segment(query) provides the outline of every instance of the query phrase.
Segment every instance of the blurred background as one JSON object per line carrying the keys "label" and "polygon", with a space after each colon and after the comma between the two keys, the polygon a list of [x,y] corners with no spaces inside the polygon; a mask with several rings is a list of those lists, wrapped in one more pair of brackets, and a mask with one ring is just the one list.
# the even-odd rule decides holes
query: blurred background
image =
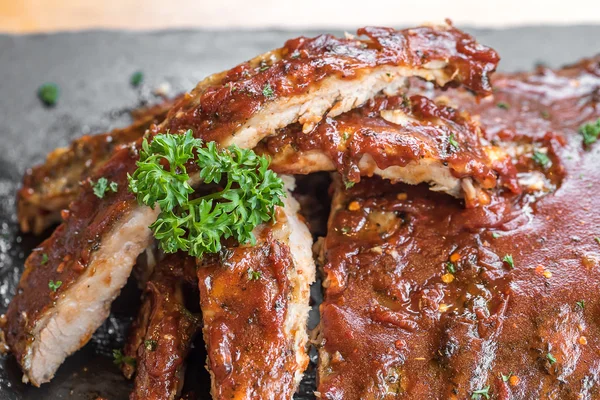
{"label": "blurred background", "polygon": [[447,0],[407,1],[403,0],[339,1],[313,0],[290,1],[280,0],[223,0],[217,1],[195,0],[102,0],[98,1],[82,0],[0,0],[0,32],[9,33],[43,32],[102,28],[134,30],[181,28],[316,28],[322,27],[339,28],[375,25],[407,26],[450,18],[458,25],[477,27],[508,27],[517,25],[564,24],[594,24],[600,22],[600,1],[596,0],[501,0]]}

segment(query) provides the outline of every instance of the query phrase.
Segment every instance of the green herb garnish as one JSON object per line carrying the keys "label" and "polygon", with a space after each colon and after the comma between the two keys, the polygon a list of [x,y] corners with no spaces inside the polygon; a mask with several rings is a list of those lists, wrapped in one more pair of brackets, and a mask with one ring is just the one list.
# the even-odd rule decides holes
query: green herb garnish
{"label": "green herb garnish", "polygon": [[507,110],[510,108],[509,104],[508,104],[504,102],[498,102],[496,105],[497,107],[502,109]]}
{"label": "green herb garnish", "polygon": [[506,263],[511,267],[509,268],[513,269],[514,267],[514,262],[513,257],[514,256],[506,254],[502,260],[502,261]]}
{"label": "green herb garnish", "polygon": [[344,181],[344,185],[346,189],[350,189],[355,186],[356,183],[352,181]]}
{"label": "green herb garnish", "polygon": [[145,348],[149,351],[155,351],[157,347],[158,344],[156,340],[145,340],[144,342]]}
{"label": "green herb garnish", "polygon": [[512,372],[507,375],[501,374],[501,375],[503,382],[508,382],[510,378],[513,374]]}
{"label": "green herb garnish", "polygon": [[583,300],[579,300],[581,301],[577,301],[576,304],[577,307],[583,310],[585,307],[585,301]]}
{"label": "green herb garnish", "polygon": [[253,280],[258,280],[262,277],[262,273],[259,271],[255,271],[252,269],[248,269],[247,274],[248,272],[248,280],[252,281]]}
{"label": "green herb garnish", "polygon": [[274,92],[269,83],[268,84],[267,82],[263,88],[262,92],[265,97],[270,98],[274,96]]}
{"label": "green herb garnish", "polygon": [[595,237],[594,239],[599,245],[600,243],[600,237]]}
{"label": "green herb garnish", "polygon": [[496,232],[493,232],[492,235],[493,238],[498,238],[502,236],[498,233]]}
{"label": "green herb garnish", "polygon": [[[240,243],[256,243],[252,230],[261,223],[273,220],[275,206],[283,205],[281,199],[284,195],[283,182],[274,172],[268,169],[269,159],[257,155],[252,151],[233,146],[225,149],[218,149],[215,143],[211,142],[202,147],[202,141],[193,137],[192,130],[181,135],[158,134],[151,143],[144,139],[136,171],[129,177],[129,191],[135,194],[139,203],[152,207],[158,204],[161,211],[156,221],[150,226],[163,251],[170,253],[184,251],[195,257],[200,257],[205,253],[217,253],[221,248],[221,239],[234,238]],[[188,183],[189,178],[185,165],[193,159],[200,168],[199,177],[204,184],[221,184],[224,189],[215,193],[192,199],[188,197],[194,191]]]}
{"label": "green herb garnish", "polygon": [[48,254],[44,253],[42,255],[41,265],[46,265],[49,260]]}
{"label": "green herb garnish", "polygon": [[471,399],[480,399],[482,395],[484,398],[489,399],[489,393],[490,387],[489,385],[485,387],[485,388],[477,390],[472,393]]}
{"label": "green herb garnish", "polygon": [[455,265],[451,262],[447,262],[446,265],[446,269],[449,273],[454,274],[456,271]]}
{"label": "green herb garnish", "polygon": [[53,83],[45,83],[38,88],[37,94],[39,99],[47,106],[54,106],[58,100],[59,94],[59,89],[57,85]]}
{"label": "green herb garnish", "polygon": [[130,82],[132,86],[136,87],[138,86],[143,82],[144,76],[143,72],[139,71],[137,71],[133,73],[130,78]]}
{"label": "green herb garnish", "polygon": [[459,150],[460,148],[460,146],[458,142],[455,138],[453,133],[450,133],[449,137],[448,139],[449,143],[454,150]]}
{"label": "green herb garnish", "polygon": [[556,362],[557,360],[556,359],[551,353],[547,353],[546,357],[550,363],[551,364],[557,363]]}
{"label": "green herb garnish", "polygon": [[113,352],[114,364],[121,366],[124,364],[129,364],[127,365],[135,366],[136,364],[136,359],[130,356],[124,356],[121,351],[122,350],[114,349]]}
{"label": "green herb garnish", "polygon": [[588,146],[596,142],[600,135],[600,118],[594,122],[590,122],[580,126],[579,131],[582,135],[584,144]]}
{"label": "green herb garnish", "polygon": [[90,182],[93,188],[93,193],[99,198],[104,198],[106,192],[109,190],[113,192],[117,192],[118,188],[118,184],[115,182],[110,182],[105,178],[101,176],[96,183]]}
{"label": "green herb garnish", "polygon": [[532,158],[536,163],[544,168],[546,168],[550,165],[551,161],[549,157],[544,153],[540,152],[536,150],[536,151],[533,152],[533,154]]}
{"label": "green herb garnish", "polygon": [[61,285],[62,285],[62,281],[58,281],[54,282],[53,280],[50,280],[48,284],[48,287],[54,292],[56,292]]}

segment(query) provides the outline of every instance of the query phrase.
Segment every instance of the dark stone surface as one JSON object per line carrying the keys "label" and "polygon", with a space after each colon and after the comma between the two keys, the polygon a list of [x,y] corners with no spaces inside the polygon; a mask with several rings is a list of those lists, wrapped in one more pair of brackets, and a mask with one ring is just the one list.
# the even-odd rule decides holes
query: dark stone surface
{"label": "dark stone surface", "polygon": [[[42,161],[51,148],[66,145],[72,139],[85,133],[98,133],[128,123],[128,110],[148,102],[157,102],[151,90],[164,83],[169,83],[171,95],[191,88],[207,74],[225,69],[264,51],[281,45],[286,38],[297,36],[300,32],[272,31],[245,32],[228,30],[219,32],[210,31],[177,31],[138,33],[106,32],[65,33],[50,35],[12,36],[0,35],[0,313],[4,311],[12,295],[26,256],[43,237],[20,235],[16,223],[14,197],[25,169]],[[131,385],[123,379],[110,357],[111,350],[122,345],[124,333],[138,303],[136,290],[131,283],[113,307],[113,314],[86,347],[68,359],[52,382],[38,389],[20,383],[20,373],[12,357],[0,357],[0,400],[93,399],[99,395],[112,400],[126,399]],[[502,56],[500,69],[504,71],[529,70],[539,61],[556,67],[599,52],[600,26],[575,26],[571,27],[530,27],[501,30],[469,30],[483,43],[494,47]],[[186,386],[196,391],[200,399],[209,398],[202,343],[198,340],[187,375]],[[52,108],[44,108],[36,97],[36,89],[45,81],[59,84],[61,94],[57,105]],[[145,78],[142,86],[136,90],[129,85],[130,74],[142,69]],[[310,378],[302,387],[310,393],[311,382]]]}

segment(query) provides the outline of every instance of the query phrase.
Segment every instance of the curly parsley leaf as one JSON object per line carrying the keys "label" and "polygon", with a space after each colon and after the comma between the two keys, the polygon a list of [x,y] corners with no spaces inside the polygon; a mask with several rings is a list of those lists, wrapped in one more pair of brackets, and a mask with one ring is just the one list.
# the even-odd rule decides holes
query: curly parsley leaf
{"label": "curly parsley leaf", "polygon": [[[137,163],[137,168],[133,175],[128,177],[130,191],[136,195],[138,202],[154,208],[155,204],[159,205],[162,210],[170,210],[187,202],[189,194],[194,192],[188,182],[189,178],[185,164],[194,157],[194,150],[200,147],[203,142],[194,138],[191,131],[187,131],[184,135],[157,135],[150,144],[144,139],[140,153],[140,159]],[[162,164],[167,163],[167,168]]]}
{"label": "curly parsley leaf", "polygon": [[[234,238],[240,243],[256,243],[252,231],[256,226],[273,218],[275,206],[282,205],[281,197],[284,196],[283,182],[274,172],[268,169],[269,159],[257,155],[252,151],[233,146],[220,150],[213,141],[202,147],[202,141],[193,138],[191,130],[182,135],[162,134],[156,136],[150,145],[144,140],[138,168],[129,179],[129,190],[137,196],[138,202],[152,207],[158,203],[162,212],[150,227],[163,250],[168,253],[184,251],[193,256],[200,257],[206,253],[220,252],[222,239]],[[194,191],[189,184],[189,178],[185,164],[194,159],[200,169],[198,174],[202,183],[223,185],[221,191],[190,200],[190,195]]]}

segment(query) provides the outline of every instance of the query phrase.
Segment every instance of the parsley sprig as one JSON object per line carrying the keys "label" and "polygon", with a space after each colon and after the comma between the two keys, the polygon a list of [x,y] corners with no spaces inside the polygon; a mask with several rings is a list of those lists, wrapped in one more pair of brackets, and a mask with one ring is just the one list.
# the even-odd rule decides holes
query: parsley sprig
{"label": "parsley sprig", "polygon": [[[193,137],[190,129],[184,135],[158,134],[150,144],[144,139],[137,170],[129,178],[129,190],[136,195],[139,203],[152,207],[158,204],[161,211],[156,222],[150,226],[162,249],[168,253],[184,251],[195,257],[200,257],[205,253],[218,253],[221,248],[221,239],[233,238],[242,243],[256,243],[252,231],[259,223],[270,221],[273,217],[275,206],[282,205],[281,197],[284,196],[283,182],[274,172],[268,169],[269,159],[256,155],[253,151],[233,146],[220,150],[214,142],[207,143],[204,148],[202,141]],[[200,167],[199,178],[204,184],[223,184],[223,190],[201,197],[190,199],[193,189],[189,183],[190,177],[185,166],[193,160]]]}

